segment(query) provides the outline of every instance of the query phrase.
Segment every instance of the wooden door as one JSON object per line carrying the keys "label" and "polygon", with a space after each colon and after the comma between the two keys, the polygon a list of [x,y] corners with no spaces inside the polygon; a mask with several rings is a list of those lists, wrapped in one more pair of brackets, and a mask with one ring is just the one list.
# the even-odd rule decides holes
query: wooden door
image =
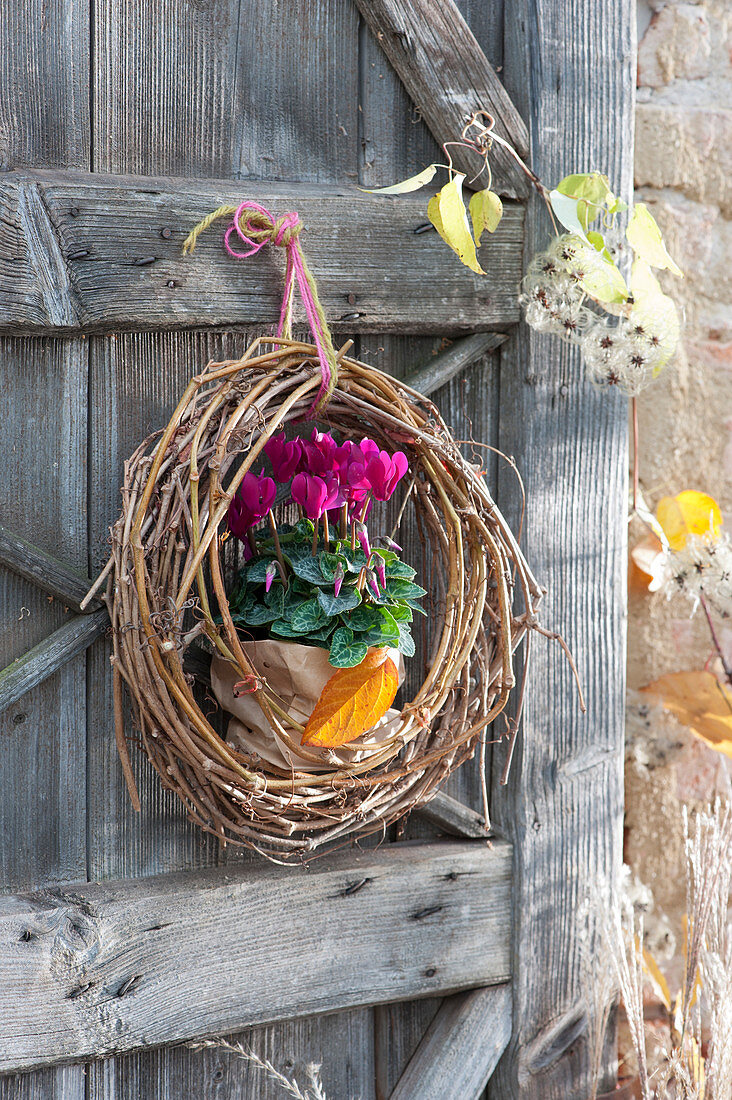
{"label": "wooden door", "polygon": [[[300,1078],[304,1062],[320,1062],[330,1098],[478,1097],[512,1034],[487,1095],[586,1100],[588,1075],[587,1015],[578,984],[574,911],[590,870],[619,861],[621,717],[624,405],[583,386],[572,354],[519,330],[516,298],[523,252],[544,239],[541,212],[526,204],[518,178],[507,166],[498,174],[508,217],[485,253],[487,280],[468,274],[424,226],[424,199],[369,200],[352,189],[393,182],[439,157],[432,129],[495,94],[493,64],[531,128],[533,165],[549,180],[592,163],[628,190],[632,74],[630,14],[611,2],[460,0],[459,6],[485,56],[465,37],[451,3],[332,0],[8,0],[0,14],[0,320],[6,413],[2,433],[0,572],[0,748],[0,975],[0,1096],[48,1100],[278,1097],[278,1088],[242,1062],[169,1044],[225,1030]],[[197,219],[220,202],[245,197],[305,215],[304,243],[336,333],[354,337],[359,357],[432,390],[457,438],[496,445],[518,459],[534,509],[525,542],[528,558],[549,589],[545,621],[566,633],[581,667],[591,713],[581,720],[560,653],[536,646],[521,747],[508,787],[501,787],[502,745],[487,760],[500,836],[481,840],[478,760],[451,777],[444,797],[382,845],[328,857],[307,871],[276,869],[226,849],[193,827],[141,758],[134,760],[144,812],[131,811],[116,755],[104,611],[77,615],[86,580],[105,562],[107,526],[118,515],[122,462],[139,440],[164,422],[190,375],[209,359],[232,357],[275,319],[275,271],[227,262],[214,243],[184,262],[179,245]],[[329,939],[285,956],[258,913],[265,902],[280,911],[285,939],[296,944],[302,920],[328,914]],[[517,517],[511,473],[491,456],[485,463],[502,508]]]}

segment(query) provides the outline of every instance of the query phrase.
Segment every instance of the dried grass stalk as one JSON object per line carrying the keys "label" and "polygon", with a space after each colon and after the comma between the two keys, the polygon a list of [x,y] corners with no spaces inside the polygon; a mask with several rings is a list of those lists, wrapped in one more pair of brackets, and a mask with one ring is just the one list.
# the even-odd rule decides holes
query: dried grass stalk
{"label": "dried grass stalk", "polygon": [[[165,784],[182,798],[193,821],[217,836],[287,862],[350,836],[378,832],[432,795],[448,774],[473,754],[482,732],[505,707],[515,681],[511,656],[528,629],[537,626],[535,609],[542,593],[477,469],[467,462],[432,402],[373,368],[344,356],[325,418],[347,436],[371,435],[386,448],[406,451],[413,480],[404,519],[421,533],[434,593],[443,591],[432,622],[435,641],[424,683],[403,710],[397,731],[361,762],[321,774],[281,771],[228,746],[217,730],[214,703],[203,704],[190,668],[191,645],[200,639],[234,665],[243,680],[253,673],[228,610],[224,579],[231,574],[231,546],[223,544],[228,504],[248,469],[258,462],[268,437],[307,414],[320,383],[316,349],[308,343],[257,339],[239,361],[212,364],[192,379],[166,428],[147,439],[125,465],[122,514],[112,529],[113,564],[106,593],[114,634],[114,669],[128,685],[144,749]],[[300,751],[298,734],[265,684],[255,695],[274,730]],[[515,588],[521,592],[521,613],[512,610]]]}

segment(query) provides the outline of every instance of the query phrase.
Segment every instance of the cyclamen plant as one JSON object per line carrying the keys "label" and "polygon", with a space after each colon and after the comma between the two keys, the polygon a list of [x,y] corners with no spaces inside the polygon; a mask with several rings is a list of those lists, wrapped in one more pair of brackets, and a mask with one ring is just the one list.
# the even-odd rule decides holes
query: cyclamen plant
{"label": "cyclamen plant", "polygon": [[[228,528],[243,544],[247,565],[241,570],[228,598],[233,622],[256,636],[328,648],[330,664],[339,669],[360,665],[371,647],[390,647],[412,657],[415,649],[410,626],[415,611],[425,614],[418,602],[427,592],[413,581],[417,572],[398,557],[399,545],[383,535],[372,538],[366,522],[375,502],[388,501],[409,468],[404,452],[387,453],[369,438],[339,444],[332,435],[314,429],[309,439],[287,439],[283,432],[271,438],[264,447],[273,474],[247,472],[229,507]],[[289,486],[289,500],[298,506],[301,518],[295,525],[276,524],[272,512],[279,486]]]}

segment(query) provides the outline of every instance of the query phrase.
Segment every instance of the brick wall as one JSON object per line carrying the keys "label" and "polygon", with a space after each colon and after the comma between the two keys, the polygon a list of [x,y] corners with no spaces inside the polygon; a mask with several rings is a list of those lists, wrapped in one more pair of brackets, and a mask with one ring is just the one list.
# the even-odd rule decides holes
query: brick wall
{"label": "brick wall", "polygon": [[[669,276],[661,280],[683,309],[683,346],[677,363],[639,398],[642,490],[649,505],[686,487],[705,491],[717,498],[732,529],[732,0],[707,0],[701,3],[641,1],[639,13],[638,94],[635,170],[637,197],[648,203],[661,225],[671,251],[685,273],[683,283]],[[703,745],[688,732],[647,707],[633,691],[666,672],[703,667],[712,652],[702,614],[690,620],[686,603],[631,590],[629,627],[630,749],[626,777],[626,854],[642,879],[652,886],[659,902],[677,919],[683,911],[683,877],[680,873],[680,802],[697,803],[729,784],[729,761]],[[722,641],[732,657],[732,629],[722,629]],[[631,527],[631,543],[642,536],[642,529]]]}

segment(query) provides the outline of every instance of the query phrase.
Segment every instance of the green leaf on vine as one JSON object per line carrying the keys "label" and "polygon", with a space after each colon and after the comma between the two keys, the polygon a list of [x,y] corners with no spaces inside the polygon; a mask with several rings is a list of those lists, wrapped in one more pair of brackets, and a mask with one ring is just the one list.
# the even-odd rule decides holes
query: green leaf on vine
{"label": "green leaf on vine", "polygon": [[627,239],[639,259],[644,261],[649,265],[658,269],[667,269],[679,277],[683,277],[683,273],[667,251],[660,229],[655,220],[644,203],[635,203],[626,233]]}
{"label": "green leaf on vine", "polygon": [[458,256],[462,263],[478,274],[485,274],[477,259],[474,239],[472,238],[462,195],[462,185],[465,178],[465,174],[457,174],[428,202],[428,217],[446,243]]}
{"label": "green leaf on vine", "polygon": [[438,169],[439,165],[435,164],[431,164],[421,172],[407,179],[392,185],[386,187],[375,189],[359,188],[361,191],[372,194],[403,194],[419,190],[432,180]]}
{"label": "green leaf on vine", "polygon": [[477,245],[481,245],[481,237],[484,230],[493,233],[502,219],[503,209],[500,197],[489,189],[473,193],[469,203],[469,209],[472,221],[474,238]]}
{"label": "green leaf on vine", "polygon": [[612,213],[625,207],[611,192],[608,178],[597,171],[591,173],[570,175],[564,178],[557,186],[556,191],[565,196],[577,200],[577,217],[584,233],[587,233],[588,227],[600,213],[602,209],[609,209],[612,205]]}
{"label": "green leaf on vine", "polygon": [[[566,195],[555,189],[549,193],[549,200],[555,215],[565,229],[581,238],[583,241],[587,242],[586,227],[583,223],[579,206],[579,199]],[[587,206],[585,202],[585,212]]]}

